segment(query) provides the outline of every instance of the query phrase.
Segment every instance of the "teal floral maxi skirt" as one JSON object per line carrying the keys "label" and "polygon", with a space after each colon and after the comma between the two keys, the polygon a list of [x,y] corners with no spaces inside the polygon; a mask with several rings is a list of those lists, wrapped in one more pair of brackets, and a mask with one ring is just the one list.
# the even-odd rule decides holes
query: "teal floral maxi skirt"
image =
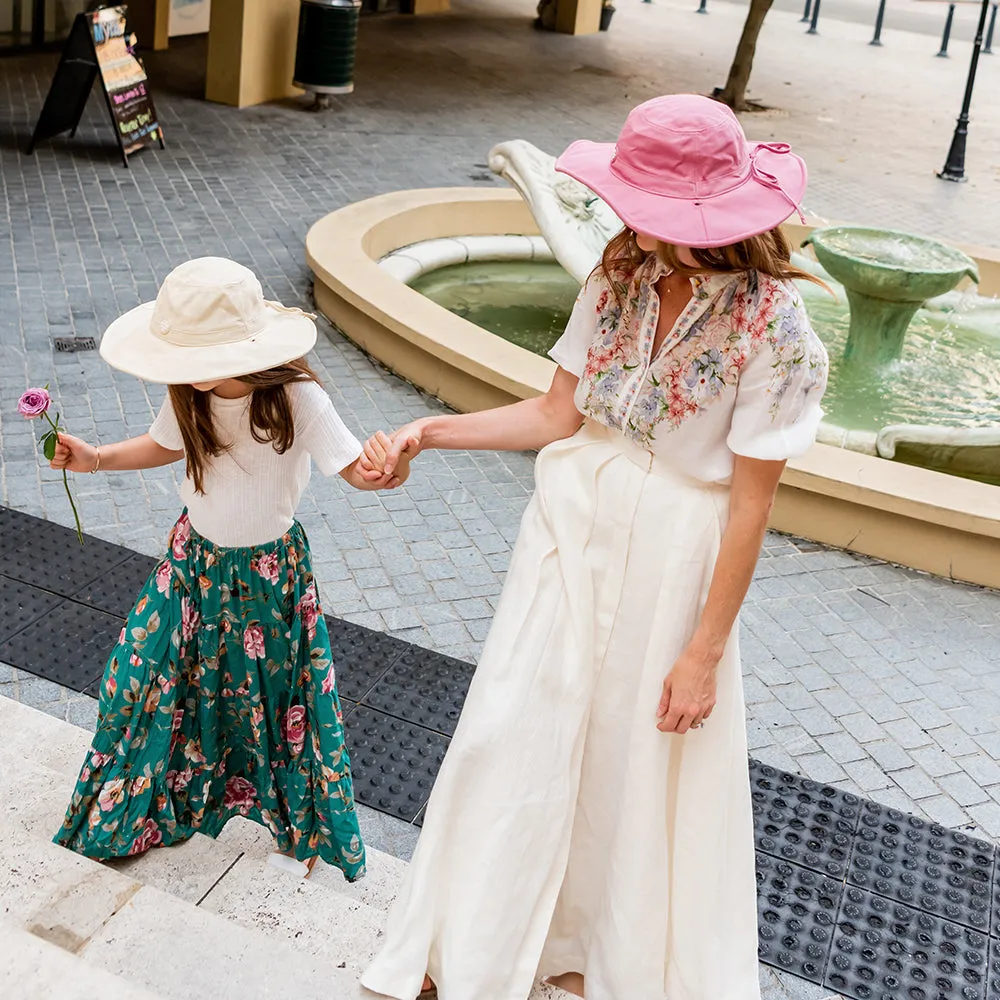
{"label": "teal floral maxi skirt", "polygon": [[167,553],[144,586],[108,662],[102,684],[98,728],[56,843],[95,859],[117,858],[184,841],[197,831],[215,838],[232,816],[245,816],[269,828],[280,850],[303,860],[317,854],[353,881],[365,874],[365,854],[358,826],[329,637],[313,578],[306,535],[297,523],[278,541],[250,548],[222,548],[196,534],[184,512],[172,531]]}

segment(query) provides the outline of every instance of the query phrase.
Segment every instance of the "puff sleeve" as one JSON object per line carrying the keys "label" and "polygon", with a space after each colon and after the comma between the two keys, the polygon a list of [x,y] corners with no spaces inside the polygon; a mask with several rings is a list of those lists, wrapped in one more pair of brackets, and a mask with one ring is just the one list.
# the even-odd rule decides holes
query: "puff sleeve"
{"label": "puff sleeve", "polygon": [[579,378],[584,374],[589,350],[599,332],[599,319],[603,294],[611,295],[606,281],[600,274],[590,276],[578,295],[564,332],[549,352],[549,356],[561,367]]}
{"label": "puff sleeve", "polygon": [[800,456],[813,445],[823,414],[821,400],[827,384],[828,360],[826,349],[812,329],[801,298],[796,291],[779,300],[762,342],[745,364],[740,374],[735,405],[727,445],[734,454],[755,459],[781,461]]}
{"label": "puff sleeve", "polygon": [[322,474],[326,476],[334,476],[356,461],[362,452],[362,446],[338,414],[330,397],[321,386],[311,382],[301,382],[294,385],[293,411],[296,428],[296,438],[300,440]]}

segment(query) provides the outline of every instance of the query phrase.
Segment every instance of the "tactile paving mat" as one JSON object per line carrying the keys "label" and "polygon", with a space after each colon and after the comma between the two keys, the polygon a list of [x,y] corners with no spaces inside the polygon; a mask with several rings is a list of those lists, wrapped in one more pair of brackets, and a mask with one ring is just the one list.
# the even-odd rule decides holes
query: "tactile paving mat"
{"label": "tactile paving mat", "polygon": [[[1000,1000],[1000,870],[993,845],[753,760],[749,763],[756,846],[760,960],[853,1000]],[[83,555],[72,531],[0,507],[0,660],[92,695],[97,692],[106,657],[153,560],[89,537]],[[358,802],[419,826],[475,668],[351,623],[328,618]]]}

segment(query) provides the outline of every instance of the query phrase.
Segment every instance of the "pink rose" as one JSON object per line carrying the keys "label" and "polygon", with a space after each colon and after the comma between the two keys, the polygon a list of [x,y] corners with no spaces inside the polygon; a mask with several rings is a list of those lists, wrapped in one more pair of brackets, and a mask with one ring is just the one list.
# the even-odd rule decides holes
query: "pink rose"
{"label": "pink rose", "polygon": [[93,751],[90,760],[91,766],[96,769],[103,767],[108,761],[112,759],[113,754]]}
{"label": "pink rose", "polygon": [[331,694],[335,689],[335,669],[332,664],[323,682],[321,689],[321,693],[325,695]]}
{"label": "pink rose", "polygon": [[166,594],[170,586],[172,575],[172,569],[169,563],[163,562],[157,570],[155,578],[157,589],[160,594]]}
{"label": "pink rose", "polygon": [[294,705],[288,709],[284,722],[284,735],[293,756],[297,756],[302,753],[306,731],[306,713],[303,705]]}
{"label": "pink rose", "polygon": [[186,558],[186,547],[190,537],[190,523],[187,515],[182,515],[173,530],[171,544],[174,557],[179,560]]}
{"label": "pink rose", "polygon": [[126,628],[127,627],[123,626],[120,633],[119,639],[118,641],[119,645],[124,644],[126,639]]}
{"label": "pink rose", "polygon": [[105,691],[108,697],[112,699],[115,695],[117,690],[117,683],[115,675],[111,674],[107,678],[105,682]]}
{"label": "pink rose", "polygon": [[178,708],[174,710],[172,718],[172,731],[179,731],[182,725],[185,713],[183,708]]}
{"label": "pink rose", "polygon": [[296,611],[301,615],[307,630],[307,634],[310,641],[315,638],[319,614],[319,608],[317,592],[314,583],[309,583],[299,603],[296,607]]}
{"label": "pink rose", "polygon": [[255,804],[256,798],[256,791],[252,783],[244,777],[234,776],[227,781],[224,798],[224,809],[237,809],[243,816],[247,816]]}
{"label": "pink rose", "polygon": [[276,584],[279,576],[279,563],[277,554],[272,552],[262,555],[257,562],[257,571],[260,576],[272,584]]}
{"label": "pink rose", "polygon": [[141,657],[134,653],[130,655],[129,661],[132,666],[136,667],[140,667],[143,661],[142,661]]}
{"label": "pink rose", "polygon": [[244,649],[247,656],[254,659],[259,659],[265,657],[264,636],[263,628],[259,625],[249,625],[244,632]]}
{"label": "pink rose", "polygon": [[182,623],[182,637],[184,641],[188,641],[193,638],[198,629],[200,622],[200,612],[196,610],[190,601],[187,597],[183,597],[181,601]]}
{"label": "pink rose", "polygon": [[162,842],[162,834],[154,820],[150,818],[146,820],[142,833],[136,839],[128,852],[130,856],[142,853],[158,845]]}
{"label": "pink rose", "polygon": [[17,403],[18,412],[23,416],[29,419],[34,419],[43,415],[49,408],[51,401],[50,393],[44,388],[29,388],[22,395]]}

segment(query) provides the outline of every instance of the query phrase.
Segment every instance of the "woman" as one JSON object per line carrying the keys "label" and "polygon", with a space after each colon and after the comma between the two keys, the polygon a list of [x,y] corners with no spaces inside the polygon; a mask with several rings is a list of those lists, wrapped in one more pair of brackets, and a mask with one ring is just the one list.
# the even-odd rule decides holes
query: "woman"
{"label": "woman", "polygon": [[399,430],[388,453],[369,443],[369,464],[391,474],[398,456],[430,448],[541,450],[536,463],[536,493],[527,509],[500,605],[458,728],[433,793],[414,861],[393,912],[384,948],[362,980],[366,988],[402,1000],[439,993],[442,1000],[526,1000],[537,973],[590,1000],[755,1000],[758,993],[754,851],[736,618],[754,570],[783,463],[811,447],[819,421],[828,360],[790,279],[808,277],[789,264],[789,246],[776,228],[801,201],[806,166],[784,144],[748,144],[736,117],[722,105],[693,95],[653,99],[632,111],[616,145],[575,142],[556,164],[609,202],[628,228],[612,240],[578,300],[566,331],[551,353],[559,366],[548,395],[489,412],[426,418]]}

